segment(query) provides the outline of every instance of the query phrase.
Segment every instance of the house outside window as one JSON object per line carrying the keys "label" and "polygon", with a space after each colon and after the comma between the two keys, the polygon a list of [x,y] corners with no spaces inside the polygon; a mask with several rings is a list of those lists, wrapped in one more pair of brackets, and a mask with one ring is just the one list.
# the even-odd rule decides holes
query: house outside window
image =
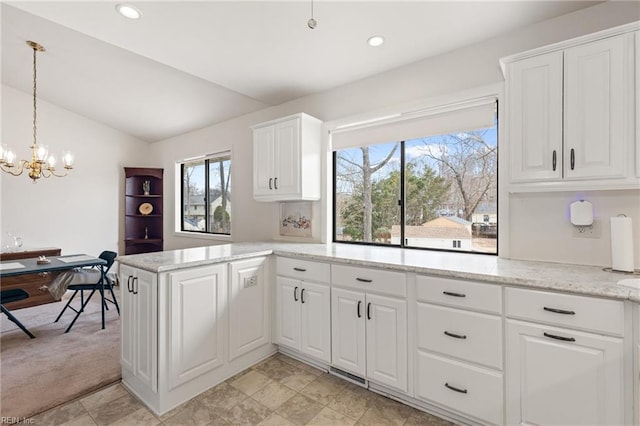
{"label": "house outside window", "polygon": [[231,235],[232,205],[231,182],[231,158],[229,153],[196,160],[186,161],[180,164],[182,185],[181,190],[181,231],[198,233]]}
{"label": "house outside window", "polygon": [[458,109],[452,107],[445,112],[406,122],[392,122],[370,128],[362,128],[332,137],[338,142],[334,146],[334,242],[340,242],[431,249],[464,252],[497,254],[497,145],[498,141],[497,128],[496,103],[494,99]]}

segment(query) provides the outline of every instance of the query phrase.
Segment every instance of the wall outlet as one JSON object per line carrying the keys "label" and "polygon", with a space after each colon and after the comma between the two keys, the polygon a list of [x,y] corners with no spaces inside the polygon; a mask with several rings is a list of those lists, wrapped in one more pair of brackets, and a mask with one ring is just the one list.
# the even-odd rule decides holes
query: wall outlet
{"label": "wall outlet", "polygon": [[592,226],[577,226],[571,225],[573,229],[572,232],[572,236],[575,238],[596,238],[596,239],[601,237],[601,223],[599,219],[594,219]]}
{"label": "wall outlet", "polygon": [[258,283],[258,278],[255,274],[254,276],[244,278],[244,288],[252,287],[257,285]]}

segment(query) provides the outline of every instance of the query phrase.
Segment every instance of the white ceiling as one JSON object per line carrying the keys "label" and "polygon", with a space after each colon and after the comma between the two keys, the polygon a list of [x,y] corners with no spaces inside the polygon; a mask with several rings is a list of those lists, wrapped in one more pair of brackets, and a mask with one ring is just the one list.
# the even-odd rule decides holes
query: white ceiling
{"label": "white ceiling", "polygon": [[[143,12],[142,20],[126,20],[115,11],[116,1],[77,1],[7,2],[2,4],[2,83],[26,92],[31,93],[32,52],[24,41],[35,40],[45,46],[48,52],[38,55],[38,92],[40,98],[150,142],[157,141],[244,114],[338,86],[506,33],[515,29],[594,5],[597,1],[340,1],[314,0],[314,15],[319,25],[312,31],[306,24],[311,12],[311,1],[149,1],[131,2]],[[370,48],[365,39],[374,34],[384,35],[386,42],[381,48]]]}

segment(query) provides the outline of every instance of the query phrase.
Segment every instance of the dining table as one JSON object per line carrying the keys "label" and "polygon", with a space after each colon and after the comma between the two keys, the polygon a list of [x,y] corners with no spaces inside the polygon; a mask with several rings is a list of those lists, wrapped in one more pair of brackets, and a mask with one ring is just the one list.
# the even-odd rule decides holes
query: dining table
{"label": "dining table", "polygon": [[[107,263],[104,259],[86,254],[73,254],[69,255],[54,256],[43,258],[34,258],[0,261],[0,281],[5,278],[23,275],[43,273],[58,271],[72,270],[77,268],[96,267],[100,269],[101,277],[97,289],[101,292],[102,320],[102,329],[105,329],[105,308],[104,297],[105,267]],[[78,311],[72,322],[65,332],[68,332],[74,324],[88,301]]]}

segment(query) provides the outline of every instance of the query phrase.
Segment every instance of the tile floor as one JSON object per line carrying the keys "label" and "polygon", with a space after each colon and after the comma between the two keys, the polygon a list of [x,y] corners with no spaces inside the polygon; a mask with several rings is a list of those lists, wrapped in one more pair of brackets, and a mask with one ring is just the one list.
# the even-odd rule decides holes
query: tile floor
{"label": "tile floor", "polygon": [[191,426],[208,425],[249,425],[272,426],[307,425],[357,425],[361,426],[380,425],[450,425],[450,423],[369,391],[328,374],[281,354],[277,354],[244,371],[160,417],[155,416],[124,389],[121,384],[114,385],[82,398],[34,417],[33,424],[40,425],[90,426],[117,425],[127,426],[140,425],[187,425]]}

